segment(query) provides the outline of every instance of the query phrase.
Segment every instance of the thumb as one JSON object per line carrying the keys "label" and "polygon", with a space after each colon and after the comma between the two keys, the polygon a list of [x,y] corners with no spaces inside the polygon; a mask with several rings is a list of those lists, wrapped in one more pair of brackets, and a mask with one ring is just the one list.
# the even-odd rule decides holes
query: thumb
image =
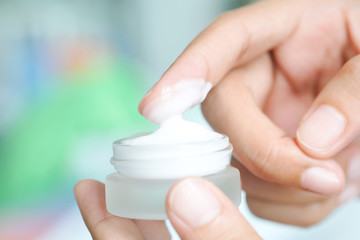
{"label": "thumb", "polygon": [[359,82],[360,74],[360,55],[358,55],[347,62],[339,72],[325,87],[320,93],[304,118],[297,132],[297,140],[302,149],[311,156],[323,158],[327,158],[335,155],[360,135],[360,86]]}
{"label": "thumb", "polygon": [[208,240],[215,239],[262,239],[241,214],[236,206],[215,186],[211,183],[203,179],[192,177],[177,182],[171,189],[168,194],[166,202],[166,208],[169,219],[177,232],[182,239],[195,239],[199,240],[204,239]]}

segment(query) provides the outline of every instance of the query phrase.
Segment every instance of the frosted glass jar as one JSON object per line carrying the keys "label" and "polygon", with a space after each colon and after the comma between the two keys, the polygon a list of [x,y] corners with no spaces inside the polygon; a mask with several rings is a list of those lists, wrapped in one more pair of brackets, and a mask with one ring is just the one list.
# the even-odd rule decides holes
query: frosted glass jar
{"label": "frosted glass jar", "polygon": [[129,145],[127,140],[118,140],[113,143],[113,155],[111,162],[118,172],[108,175],[105,182],[106,188],[106,205],[109,212],[115,215],[127,218],[140,219],[162,220],[167,218],[165,210],[165,202],[166,196],[171,186],[179,179],[189,176],[200,176],[212,182],[216,185],[238,206],[241,200],[241,184],[239,171],[235,168],[230,166],[232,147],[227,136],[223,135],[220,138],[202,142],[179,144],[145,145]]}

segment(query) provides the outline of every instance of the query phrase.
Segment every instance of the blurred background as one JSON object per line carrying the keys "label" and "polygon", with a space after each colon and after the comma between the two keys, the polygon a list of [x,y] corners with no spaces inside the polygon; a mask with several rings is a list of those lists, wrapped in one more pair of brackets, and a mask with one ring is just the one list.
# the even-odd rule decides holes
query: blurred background
{"label": "blurred background", "polygon": [[[77,181],[84,178],[92,178],[103,181],[108,174],[114,171],[109,162],[112,152],[111,145],[113,141],[136,133],[155,130],[156,126],[146,121],[137,113],[137,105],[141,98],[197,34],[223,12],[247,4],[251,1],[222,0],[187,0],[177,1],[155,0],[151,1],[141,0],[126,1],[122,0],[0,0],[0,240],[23,240],[91,239],[78,210],[71,190]],[[309,229],[304,229],[277,224],[255,218],[248,210],[245,203],[241,209],[264,239],[355,239],[360,235],[358,226],[360,205],[356,200],[337,210],[327,221]],[[187,119],[205,123],[198,107],[188,114]]]}

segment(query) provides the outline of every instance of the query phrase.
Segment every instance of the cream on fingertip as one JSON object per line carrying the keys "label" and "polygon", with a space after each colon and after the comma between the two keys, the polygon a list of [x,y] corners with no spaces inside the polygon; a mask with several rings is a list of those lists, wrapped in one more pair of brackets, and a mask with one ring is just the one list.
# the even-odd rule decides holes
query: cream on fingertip
{"label": "cream on fingertip", "polygon": [[173,85],[164,87],[161,90],[161,95],[156,98],[145,106],[142,113],[144,117],[148,120],[157,124],[161,125],[161,123],[169,119],[174,116],[181,115],[188,110],[201,103],[205,98],[212,87],[211,83],[207,82],[203,79],[184,79]]}

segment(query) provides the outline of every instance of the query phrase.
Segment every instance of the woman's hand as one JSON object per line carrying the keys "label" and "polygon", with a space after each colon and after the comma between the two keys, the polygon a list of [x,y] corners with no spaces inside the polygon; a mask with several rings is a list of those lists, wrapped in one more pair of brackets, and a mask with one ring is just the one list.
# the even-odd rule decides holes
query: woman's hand
{"label": "woman's hand", "polygon": [[[335,209],[339,206],[344,204],[353,198],[359,196],[360,182],[359,178],[352,179],[350,174],[347,176],[349,180],[343,191],[339,194],[328,196],[321,194],[314,193],[264,180],[254,175],[248,170],[237,160],[233,158],[233,165],[241,170],[241,179],[243,183],[243,190],[246,191],[246,196],[248,207],[256,216],[278,222],[306,227],[316,224],[324,219]],[[339,158],[339,161],[343,167],[348,159],[344,150],[343,158]]]}
{"label": "woman's hand", "polygon": [[[169,219],[179,235],[183,239],[205,240],[218,239],[224,240],[229,239],[261,239],[240,213],[237,208],[217,187],[203,179],[199,178],[187,178],[176,183],[171,189],[168,194],[166,204],[166,209]],[[85,222],[94,240],[149,239],[170,239],[170,235],[163,221],[130,220],[112,215],[106,211],[105,202],[105,189],[102,183],[92,180],[83,180],[76,185],[74,189],[75,195],[81,212]]]}
{"label": "woman's hand", "polygon": [[[139,107],[140,113],[151,102],[160,96],[163,89],[187,78],[203,78],[214,86],[202,106],[205,116],[214,129],[229,136],[234,148],[234,156],[244,170],[243,183],[248,195],[249,206],[256,214],[266,218],[282,222],[300,225],[309,225],[321,220],[338,204],[338,194],[346,187],[340,198],[342,202],[359,194],[360,186],[360,150],[356,140],[360,130],[360,2],[356,0],[276,0],[260,2],[229,12],[221,16],[198,36],[185,50],[141,102]],[[321,208],[316,216],[310,214],[305,216],[304,212],[311,213],[316,206]],[[277,214],[275,209],[281,210],[282,214]]]}

